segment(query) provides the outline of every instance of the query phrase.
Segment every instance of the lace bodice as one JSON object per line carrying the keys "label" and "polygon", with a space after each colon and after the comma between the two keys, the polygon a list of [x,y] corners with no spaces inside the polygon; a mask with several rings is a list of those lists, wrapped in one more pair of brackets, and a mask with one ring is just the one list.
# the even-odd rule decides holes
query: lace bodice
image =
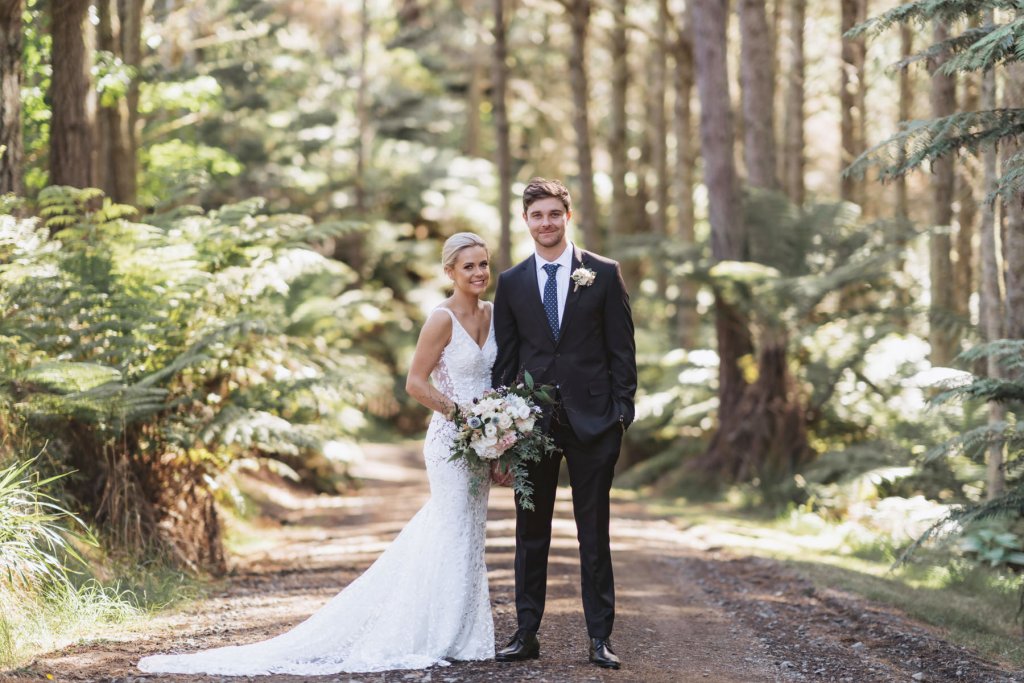
{"label": "lace bodice", "polygon": [[485,343],[481,348],[465,329],[451,310],[444,307],[437,307],[434,314],[439,310],[449,315],[452,321],[452,335],[442,354],[440,361],[431,374],[434,384],[446,397],[451,398],[460,404],[468,402],[484,393],[491,385],[491,370],[497,354],[497,347],[494,337],[493,315]]}
{"label": "lace bodice", "polygon": [[[247,676],[277,673],[312,675],[422,668],[446,665],[449,660],[486,660],[494,657],[494,634],[484,557],[486,535],[485,530],[489,480],[471,488],[472,476],[461,461],[449,462],[455,425],[435,412],[425,440],[424,457],[432,496],[375,563],[364,573],[306,621],[270,640],[188,654],[145,657],[138,666],[146,672]],[[480,396],[490,385],[491,367],[497,354],[492,325],[482,349],[448,309],[442,309],[453,318],[452,336],[431,376],[439,391],[461,403]]]}

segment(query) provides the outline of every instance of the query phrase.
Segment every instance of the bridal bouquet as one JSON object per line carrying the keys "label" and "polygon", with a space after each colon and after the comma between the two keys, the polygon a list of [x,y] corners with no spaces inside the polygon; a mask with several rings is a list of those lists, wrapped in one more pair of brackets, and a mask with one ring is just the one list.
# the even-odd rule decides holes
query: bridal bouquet
{"label": "bridal bouquet", "polygon": [[552,439],[541,431],[537,422],[541,413],[538,402],[553,403],[548,387],[536,387],[530,374],[526,373],[522,382],[511,387],[500,387],[490,390],[471,404],[460,406],[452,418],[458,430],[453,446],[450,460],[465,460],[474,476],[470,483],[475,491],[492,466],[510,475],[513,489],[523,508],[533,510],[533,487],[527,476],[526,463],[538,461],[556,451]]}

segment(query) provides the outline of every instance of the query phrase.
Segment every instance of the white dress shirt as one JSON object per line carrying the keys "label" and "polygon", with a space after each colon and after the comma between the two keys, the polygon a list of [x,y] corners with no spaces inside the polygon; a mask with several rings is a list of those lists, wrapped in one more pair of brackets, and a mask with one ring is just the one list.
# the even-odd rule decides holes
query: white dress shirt
{"label": "white dress shirt", "polygon": [[570,241],[560,256],[553,261],[546,261],[539,254],[535,254],[536,271],[541,299],[543,304],[543,293],[548,277],[547,273],[543,270],[543,266],[549,263],[556,263],[560,266],[555,274],[557,290],[557,304],[559,325],[561,326],[565,304],[568,296],[574,245]]}

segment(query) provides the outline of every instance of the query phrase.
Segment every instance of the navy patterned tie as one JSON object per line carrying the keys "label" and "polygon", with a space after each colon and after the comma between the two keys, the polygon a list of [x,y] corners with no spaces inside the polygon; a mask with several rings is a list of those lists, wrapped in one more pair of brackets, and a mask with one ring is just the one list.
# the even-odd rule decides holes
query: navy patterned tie
{"label": "navy patterned tie", "polygon": [[557,290],[557,283],[555,274],[560,265],[550,263],[543,265],[543,269],[547,274],[547,279],[544,288],[542,301],[546,316],[554,337],[557,341],[559,334],[558,303]]}

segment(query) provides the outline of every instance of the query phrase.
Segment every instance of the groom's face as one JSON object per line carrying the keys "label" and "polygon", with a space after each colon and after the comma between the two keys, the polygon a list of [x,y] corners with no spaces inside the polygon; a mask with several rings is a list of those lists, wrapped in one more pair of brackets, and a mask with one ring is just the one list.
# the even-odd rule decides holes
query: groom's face
{"label": "groom's face", "polygon": [[557,247],[566,243],[566,227],[572,215],[571,211],[566,208],[560,199],[553,197],[545,197],[531,203],[524,214],[524,219],[527,224],[532,237],[539,246],[546,248]]}

